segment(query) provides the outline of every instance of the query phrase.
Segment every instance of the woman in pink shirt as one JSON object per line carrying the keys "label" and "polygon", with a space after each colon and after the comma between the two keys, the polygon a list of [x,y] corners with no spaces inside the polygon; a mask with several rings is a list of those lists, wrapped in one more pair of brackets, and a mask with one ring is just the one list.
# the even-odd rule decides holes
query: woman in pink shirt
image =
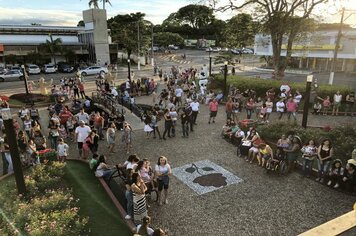
{"label": "woman in pink shirt", "polygon": [[294,119],[294,121],[296,121],[296,117],[297,107],[298,106],[296,102],[292,99],[294,98],[289,98],[287,104],[286,104],[288,116],[288,120],[290,120],[290,116],[292,115]]}
{"label": "woman in pink shirt", "polygon": [[215,123],[215,118],[217,114],[218,108],[218,103],[216,99],[215,98],[209,103],[210,115],[208,124],[209,122],[209,125],[212,118],[213,121],[211,122]]}

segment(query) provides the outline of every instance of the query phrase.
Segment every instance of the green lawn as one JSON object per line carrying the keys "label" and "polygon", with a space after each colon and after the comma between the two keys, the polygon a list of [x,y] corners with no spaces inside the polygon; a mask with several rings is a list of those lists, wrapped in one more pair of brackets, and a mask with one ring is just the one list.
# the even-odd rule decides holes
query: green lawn
{"label": "green lawn", "polygon": [[79,203],[80,209],[80,214],[84,216],[88,216],[89,218],[88,228],[90,229],[90,235],[121,236],[132,235],[131,231],[121,218],[116,208],[109,197],[106,194],[99,181],[89,169],[87,165],[76,161],[67,161],[65,178],[73,189],[73,193],[75,197],[80,199]]}

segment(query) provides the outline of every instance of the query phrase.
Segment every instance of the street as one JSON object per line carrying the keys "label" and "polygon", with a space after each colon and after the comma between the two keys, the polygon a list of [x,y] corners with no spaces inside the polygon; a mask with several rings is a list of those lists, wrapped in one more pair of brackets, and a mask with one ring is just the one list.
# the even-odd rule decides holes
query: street
{"label": "street", "polygon": [[[196,67],[199,71],[204,64],[209,66],[209,53],[203,50],[178,50],[171,53],[172,54],[156,53],[154,56],[156,64],[164,70],[162,71],[168,71],[173,66],[184,68]],[[256,78],[257,77],[264,79],[271,79],[273,73],[269,71],[257,71],[255,68],[263,64],[258,57],[251,55],[245,55],[241,57],[241,63],[236,65],[236,74],[238,75]],[[12,94],[25,92],[24,81],[14,80],[7,82],[0,82],[0,94],[8,96]],[[354,75],[341,73],[335,73],[334,84],[356,88],[356,79]],[[50,74],[30,75],[28,80],[37,83],[40,77],[44,77],[46,82],[49,84],[52,78],[54,83],[58,85],[60,78],[74,76],[74,74],[69,74],[58,73],[54,74]],[[153,70],[151,66],[141,67],[140,71],[137,70],[137,66],[132,65],[131,68],[135,75],[134,79],[144,76],[153,77]],[[113,73],[116,78],[116,84],[121,84],[127,77],[127,67],[119,67],[117,72]],[[305,82],[306,78],[306,75],[293,74],[285,73],[285,81],[296,82]],[[330,73],[325,72],[321,73],[315,73],[314,76],[317,80],[319,84],[328,84],[329,74]],[[88,76],[85,78],[86,86],[86,90],[90,91],[95,88],[95,76]],[[214,58],[220,53],[211,53],[212,61],[212,73],[219,73],[221,64],[214,65]],[[184,60],[182,56],[184,54],[187,56]],[[229,66],[229,74],[231,71],[231,66]],[[34,90],[36,91],[36,86],[34,85]]]}

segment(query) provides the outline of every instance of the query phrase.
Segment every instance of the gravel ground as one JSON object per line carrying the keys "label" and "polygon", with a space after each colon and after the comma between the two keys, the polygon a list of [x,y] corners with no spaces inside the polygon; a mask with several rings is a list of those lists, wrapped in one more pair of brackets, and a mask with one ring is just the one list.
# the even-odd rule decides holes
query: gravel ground
{"label": "gravel ground", "polygon": [[[242,159],[236,156],[236,148],[221,138],[220,134],[225,116],[221,105],[215,124],[207,124],[208,108],[202,105],[195,131],[189,134],[189,138],[181,138],[180,123],[177,127],[177,134],[175,138],[169,138],[165,141],[157,139],[146,139],[143,130],[136,130],[133,137],[134,152],[141,158],[149,158],[153,167],[160,155],[166,156],[173,169],[200,160],[209,160],[229,171],[243,180],[242,183],[230,185],[209,193],[199,195],[175,177],[171,177],[169,195],[169,204],[160,206],[155,203],[150,203],[149,214],[152,218],[152,226],[166,228],[170,235],[184,235],[188,236],[211,235],[296,235],[352,210],[356,197],[337,192],[312,180],[303,178],[297,173],[282,177],[267,173],[260,167],[247,163]],[[355,118],[343,117],[317,117],[310,115],[309,124],[314,125],[333,125],[355,121]],[[123,145],[118,137],[118,153],[109,157],[109,163],[121,163],[127,158],[127,154],[123,151]],[[140,97],[135,100],[139,103],[152,104],[152,97]],[[73,158],[77,156],[76,145],[72,143],[70,153]],[[101,142],[99,152],[106,154],[106,142]],[[159,130],[163,133],[163,121]],[[245,118],[245,114],[241,114],[241,118]]]}

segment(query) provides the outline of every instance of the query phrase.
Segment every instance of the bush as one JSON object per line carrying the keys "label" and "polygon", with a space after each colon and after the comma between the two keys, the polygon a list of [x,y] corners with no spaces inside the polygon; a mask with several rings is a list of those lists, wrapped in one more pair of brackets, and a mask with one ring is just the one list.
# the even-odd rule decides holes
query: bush
{"label": "bush", "polygon": [[[227,77],[227,84],[235,87],[243,91],[247,89],[252,89],[256,91],[258,97],[266,97],[266,91],[271,87],[275,89],[276,93],[280,90],[280,86],[283,84],[287,84],[291,87],[293,92],[299,90],[302,94],[305,93],[305,81],[295,82],[284,81],[268,79],[268,80],[264,79],[252,78],[241,76],[233,76],[231,75]],[[332,97],[334,93],[339,89],[344,98],[347,97],[345,96],[353,90],[348,87],[345,87],[332,85],[328,85],[322,84],[316,90],[317,95],[324,98],[324,97],[328,96]],[[218,75],[213,77],[213,78],[210,82],[209,89],[223,89],[224,81],[223,75]]]}
{"label": "bush", "polygon": [[313,139],[319,144],[326,138],[330,139],[335,150],[335,154],[334,159],[341,159],[344,163],[351,158],[351,154],[356,143],[356,124],[345,126],[342,125],[331,129],[327,131],[329,129],[311,128],[305,129],[297,125],[281,122],[276,123],[263,126],[258,126],[257,129],[258,132],[263,139],[273,142],[277,142],[277,141],[283,134],[294,133],[300,137],[303,143],[306,143],[308,140]]}
{"label": "bush", "polygon": [[[62,187],[61,180],[64,175],[64,171],[65,163],[52,162],[47,165],[40,164],[33,167],[30,174],[26,176],[25,181],[27,186],[28,194],[24,197],[19,195],[15,200],[0,194],[0,200],[2,200],[4,214],[0,214],[0,235],[78,235],[87,235],[86,226],[89,218],[80,216],[78,212],[79,208],[76,206],[78,201],[73,196],[71,190]],[[16,195],[16,190],[14,185],[7,194],[7,196]]]}

